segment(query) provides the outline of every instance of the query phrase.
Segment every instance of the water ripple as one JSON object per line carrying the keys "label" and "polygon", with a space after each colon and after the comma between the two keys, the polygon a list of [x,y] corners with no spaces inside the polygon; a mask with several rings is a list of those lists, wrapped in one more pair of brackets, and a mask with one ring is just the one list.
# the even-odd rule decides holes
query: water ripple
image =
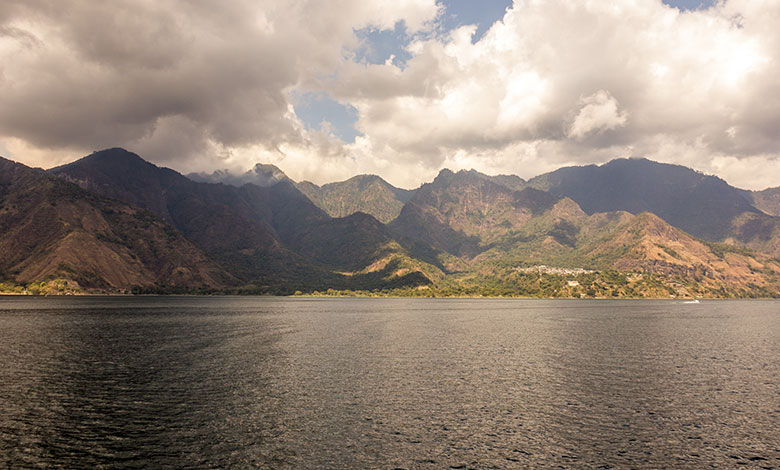
{"label": "water ripple", "polygon": [[492,468],[780,468],[780,307],[778,302],[707,302],[695,305],[641,301],[525,301],[477,300],[203,298],[165,298],[0,299],[0,468],[385,468],[389,469]]}

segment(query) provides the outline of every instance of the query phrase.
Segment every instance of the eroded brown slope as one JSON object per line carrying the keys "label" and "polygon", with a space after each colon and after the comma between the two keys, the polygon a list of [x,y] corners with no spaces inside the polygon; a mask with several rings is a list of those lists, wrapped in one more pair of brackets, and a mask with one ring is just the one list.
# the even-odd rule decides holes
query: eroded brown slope
{"label": "eroded brown slope", "polygon": [[174,229],[148,211],[90,193],[39,170],[0,158],[0,274],[4,279],[22,283],[58,278],[76,281],[81,287],[114,290],[126,290],[134,287],[171,288],[176,290],[211,289],[224,287],[232,282],[232,278],[200,250]]}

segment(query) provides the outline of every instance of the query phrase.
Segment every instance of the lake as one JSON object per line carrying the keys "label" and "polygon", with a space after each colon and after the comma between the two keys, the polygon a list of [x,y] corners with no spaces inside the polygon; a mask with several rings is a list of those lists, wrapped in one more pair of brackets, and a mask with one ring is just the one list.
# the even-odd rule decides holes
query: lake
{"label": "lake", "polygon": [[704,301],[699,304],[668,301],[254,298],[250,297],[97,297],[47,298],[0,297],[0,468],[353,468],[357,469],[522,468],[780,468],[780,301]]}

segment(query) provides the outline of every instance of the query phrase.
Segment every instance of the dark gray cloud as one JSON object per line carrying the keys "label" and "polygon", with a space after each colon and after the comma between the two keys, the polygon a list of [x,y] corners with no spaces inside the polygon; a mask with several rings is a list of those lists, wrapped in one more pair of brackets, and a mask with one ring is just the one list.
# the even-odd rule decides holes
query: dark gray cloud
{"label": "dark gray cloud", "polygon": [[0,139],[15,139],[22,148],[79,150],[121,145],[146,152],[145,156],[154,160],[190,164],[192,160],[231,156],[237,148],[265,149],[278,153],[281,145],[317,147],[318,137],[306,136],[291,108],[288,92],[295,87],[315,83],[345,62],[344,49],[355,46],[354,28],[370,25],[389,27],[402,18],[417,29],[438,12],[433,0],[388,5],[384,2],[366,2],[355,0],[320,1],[178,0],[163,1],[125,0],[102,2],[71,0],[8,0],[0,6],[0,76],[4,91],[0,96]]}
{"label": "dark gray cloud", "polygon": [[0,133],[22,138],[34,145],[49,147],[65,146],[75,148],[130,144],[148,139],[160,140],[155,134],[160,129],[170,137],[172,119],[191,123],[200,130],[197,136],[188,128],[189,150],[212,139],[226,146],[260,142],[270,145],[296,138],[297,133],[289,117],[284,89],[297,83],[301,72],[296,67],[297,56],[284,49],[296,46],[284,35],[269,35],[241,8],[223,8],[220,1],[208,5],[204,2],[169,4],[153,2],[33,2],[9,8],[4,30],[15,32],[13,39],[23,38],[24,48],[17,63],[5,62],[3,77],[13,90],[0,96]]}

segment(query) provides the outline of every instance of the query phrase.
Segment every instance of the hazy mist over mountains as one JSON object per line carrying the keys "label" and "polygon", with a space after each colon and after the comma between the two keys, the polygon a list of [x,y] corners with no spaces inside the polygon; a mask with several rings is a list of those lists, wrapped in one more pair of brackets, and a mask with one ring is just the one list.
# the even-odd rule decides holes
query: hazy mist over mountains
{"label": "hazy mist over mountains", "polygon": [[780,222],[777,189],[755,192],[736,189],[720,179],[677,165],[662,164],[643,159],[619,159],[600,166],[565,167],[527,181],[512,175],[491,176],[475,171],[442,170],[436,178],[414,190],[398,189],[374,174],[322,185],[293,181],[274,165],[260,164],[240,175],[225,171],[186,175],[157,166],[122,148],[111,148],[44,172],[4,159],[0,171],[0,254],[0,277],[5,290],[51,292],[179,292],[290,293],[354,291],[399,295],[465,295],[575,297],[780,296]]}

